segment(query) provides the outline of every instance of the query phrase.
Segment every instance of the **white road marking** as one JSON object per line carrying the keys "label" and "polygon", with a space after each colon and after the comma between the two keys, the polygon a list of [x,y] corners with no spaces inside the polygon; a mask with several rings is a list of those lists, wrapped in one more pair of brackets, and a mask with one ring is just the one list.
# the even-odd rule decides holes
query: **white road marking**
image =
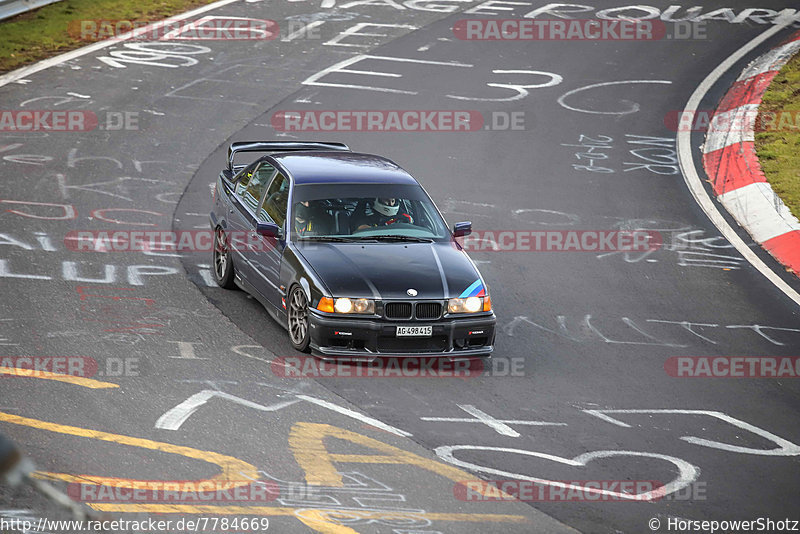
{"label": "white road marking", "polygon": [[482,411],[471,405],[456,405],[461,409],[475,417],[473,418],[457,418],[435,417],[421,417],[420,419],[426,421],[449,422],[474,423],[480,423],[485,424],[494,430],[499,434],[511,437],[519,437],[520,434],[507,425],[512,424],[534,426],[566,426],[566,423],[559,423],[540,421],[512,420],[499,420]]}
{"label": "white road marking", "polygon": [[277,358],[272,352],[265,348],[260,345],[237,345],[231,347],[231,351],[239,355],[252,359],[264,362],[269,364],[276,363],[280,364],[280,362],[270,359],[261,358],[247,353],[242,349],[249,348],[258,348],[268,352],[273,358]]}
{"label": "white road marking", "polygon": [[726,328],[731,329],[748,329],[758,334],[763,338],[775,345],[781,346],[785,346],[788,344],[779,341],[767,335],[764,331],[764,329],[791,332],[800,332],[799,329],[766,326],[762,325],[727,325]]}
{"label": "white road marking", "polygon": [[49,280],[53,279],[49,276],[28,274],[18,274],[12,273],[9,269],[8,265],[7,260],[3,259],[0,262],[0,278],[19,278],[24,279],[45,280]]}
{"label": "white road marking", "polygon": [[345,68],[366,59],[370,59],[386,61],[394,61],[404,63],[411,63],[459,67],[470,67],[474,65],[455,62],[446,62],[384,56],[379,56],[364,54],[360,54],[341,61],[310,76],[301,83],[307,85],[330,87],[339,87],[353,89],[359,89],[383,92],[416,95],[418,91],[412,91],[380,87],[318,81],[328,74],[337,73],[361,74],[362,75],[401,78],[402,74],[371,71],[354,70]]}
{"label": "white road marking", "polygon": [[727,451],[734,452],[767,456],[800,456],[800,446],[794,444],[767,431],[718,411],[671,409],[602,409],[600,410],[582,410],[587,414],[595,416],[608,422],[628,429],[632,426],[606,414],[667,414],[690,415],[706,415],[726,422],[741,429],[748,431],[775,443],[779,448],[766,450],[739,446],[729,444],[692,436],[681,436],[681,440],[694,444]]}
{"label": "white road marking", "polygon": [[549,78],[545,83],[525,85],[519,84],[497,83],[486,83],[486,86],[490,87],[507,89],[516,91],[518,94],[503,98],[473,97],[468,97],[448,94],[444,96],[452,99],[468,101],[501,102],[515,101],[526,97],[529,93],[528,89],[543,88],[559,85],[563,81],[563,77],[557,74],[545,71],[525,70],[493,70],[493,74],[531,74],[537,76],[543,76]]}
{"label": "white road marking", "polygon": [[[582,454],[571,459],[543,453],[513,448],[461,445],[454,446],[442,446],[435,449],[436,454],[443,460],[451,464],[470,470],[503,477],[529,481],[540,484],[577,490],[589,494],[601,494],[620,499],[646,501],[662,498],[687,486],[696,480],[700,473],[699,468],[679,458],[660,454],[634,451],[594,451]],[[453,453],[458,450],[493,451],[503,453],[512,453],[545,459],[564,464],[573,467],[584,467],[591,461],[597,459],[626,456],[654,458],[672,463],[677,467],[679,472],[678,477],[665,485],[644,493],[636,494],[621,493],[603,489],[586,487],[499,470],[456,459]]]}
{"label": "white road marking", "polygon": [[[679,131],[677,139],[679,164],[686,184],[698,204],[721,233],[738,251],[750,263],[791,300],[800,306],[800,294],[768,267],[744,241],[728,223],[721,214],[706,190],[695,166],[692,150],[690,131]],[[749,42],[717,66],[701,83],[690,97],[681,116],[694,116],[703,98],[713,85],[737,62],[758,46],[791,24],[793,20],[789,17],[782,21]]]}
{"label": "white road marking", "polygon": [[169,343],[177,343],[180,355],[178,356],[169,356],[170,358],[175,359],[207,360],[209,358],[201,358],[197,357],[194,349],[193,345],[202,343],[195,342],[173,341],[169,341]]}
{"label": "white road marking", "polygon": [[687,321],[675,321],[651,319],[647,319],[646,322],[653,322],[679,325],[689,332],[703,340],[712,344],[718,344],[718,342],[704,336],[692,329],[694,326],[709,327],[714,328],[719,327],[719,324],[705,323],[695,323]]}
{"label": "white road marking", "polygon": [[275,404],[276,405],[266,406],[219,391],[213,390],[204,390],[193,395],[161,416],[155,424],[155,428],[169,430],[178,430],[181,426],[189,417],[210,400],[214,398],[221,398],[243,406],[266,412],[276,411],[300,401],[294,399]]}
{"label": "white road marking", "polygon": [[386,24],[368,23],[362,22],[348,28],[329,40],[321,44],[328,46],[337,46],[363,48],[370,48],[371,44],[365,44],[343,43],[340,41],[352,36],[375,37],[388,37],[388,34],[378,33],[360,33],[360,30],[368,27],[385,28],[397,28],[413,30],[418,28],[416,26],[404,24]]}
{"label": "white road marking", "polygon": [[559,105],[569,110],[579,112],[590,114],[611,115],[623,115],[637,112],[640,108],[639,104],[635,103],[627,110],[618,112],[597,111],[578,108],[570,106],[565,103],[566,98],[583,91],[595,88],[607,86],[631,84],[672,84],[672,81],[662,80],[624,80],[617,81],[598,83],[585,86],[564,93],[557,101]]}
{"label": "white road marking", "polygon": [[24,201],[1,199],[0,203],[27,205],[40,206],[57,207],[64,210],[64,215],[56,217],[36,215],[16,210],[3,210],[6,212],[29,218],[51,220],[68,220],[76,218],[77,214],[73,205]]}
{"label": "white road marking", "polygon": [[155,429],[178,430],[185,421],[201,407],[214,398],[221,398],[249,408],[265,412],[274,412],[301,401],[306,401],[319,406],[381,429],[401,437],[411,437],[412,434],[396,428],[371,417],[320,399],[305,395],[296,395],[294,399],[267,406],[263,405],[217,390],[204,390],[193,395],[173,408],[164,413],[155,424]]}
{"label": "white road marking", "polygon": [[304,395],[297,395],[297,399],[305,400],[312,403],[360,421],[367,424],[371,425],[401,437],[412,437],[411,433],[401,430],[365,415],[317,398]]}
{"label": "white road marking", "polygon": [[100,283],[109,284],[114,282],[117,278],[115,265],[104,265],[104,276],[101,278],[93,278],[83,277],[78,274],[78,263],[69,261],[62,261],[62,278],[66,281],[74,281],[88,283]]}

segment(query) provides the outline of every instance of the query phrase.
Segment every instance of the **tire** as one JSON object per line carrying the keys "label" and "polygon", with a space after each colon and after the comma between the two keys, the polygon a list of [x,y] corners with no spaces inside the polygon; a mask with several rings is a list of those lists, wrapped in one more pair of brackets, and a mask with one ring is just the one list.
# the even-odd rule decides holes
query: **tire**
{"label": "tire", "polygon": [[291,290],[289,296],[287,310],[287,317],[289,338],[290,342],[294,349],[303,352],[309,352],[310,338],[308,312],[308,300],[302,287],[296,285]]}
{"label": "tire", "polygon": [[212,262],[215,281],[221,288],[232,289],[236,287],[234,281],[234,268],[232,258],[225,233],[223,229],[218,227],[215,231]]}

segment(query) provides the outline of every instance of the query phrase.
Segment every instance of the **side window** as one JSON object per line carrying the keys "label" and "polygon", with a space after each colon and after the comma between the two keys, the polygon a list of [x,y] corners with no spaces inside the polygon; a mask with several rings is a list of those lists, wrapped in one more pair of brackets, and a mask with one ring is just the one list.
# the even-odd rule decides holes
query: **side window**
{"label": "side window", "polygon": [[258,164],[257,162],[247,166],[245,169],[243,169],[238,175],[234,177],[235,187],[235,192],[240,195],[245,191],[248,184],[253,175],[253,173]]}
{"label": "side window", "polygon": [[266,188],[269,180],[274,172],[274,167],[267,163],[263,163],[255,169],[252,176],[247,184],[243,186],[243,190],[241,196],[244,203],[255,213],[258,209],[259,204]]}
{"label": "side window", "polygon": [[280,226],[283,226],[286,216],[287,211],[289,182],[285,176],[278,172],[270,184],[268,189],[263,208],[259,214],[261,217],[266,216]]}

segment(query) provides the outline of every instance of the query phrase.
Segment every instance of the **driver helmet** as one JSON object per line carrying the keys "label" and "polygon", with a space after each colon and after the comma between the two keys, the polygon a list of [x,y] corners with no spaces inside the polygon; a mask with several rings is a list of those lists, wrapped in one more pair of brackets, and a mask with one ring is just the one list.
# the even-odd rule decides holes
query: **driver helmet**
{"label": "driver helmet", "polygon": [[382,198],[380,197],[375,199],[374,209],[385,216],[392,217],[398,214],[399,208],[399,203],[398,199],[394,198]]}

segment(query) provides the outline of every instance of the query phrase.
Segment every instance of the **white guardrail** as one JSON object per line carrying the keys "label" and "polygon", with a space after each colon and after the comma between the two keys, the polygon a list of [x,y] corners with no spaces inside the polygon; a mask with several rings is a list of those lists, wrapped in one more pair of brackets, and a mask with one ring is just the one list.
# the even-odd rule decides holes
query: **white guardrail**
{"label": "white guardrail", "polygon": [[21,13],[35,9],[62,0],[0,0],[0,20],[3,20]]}

